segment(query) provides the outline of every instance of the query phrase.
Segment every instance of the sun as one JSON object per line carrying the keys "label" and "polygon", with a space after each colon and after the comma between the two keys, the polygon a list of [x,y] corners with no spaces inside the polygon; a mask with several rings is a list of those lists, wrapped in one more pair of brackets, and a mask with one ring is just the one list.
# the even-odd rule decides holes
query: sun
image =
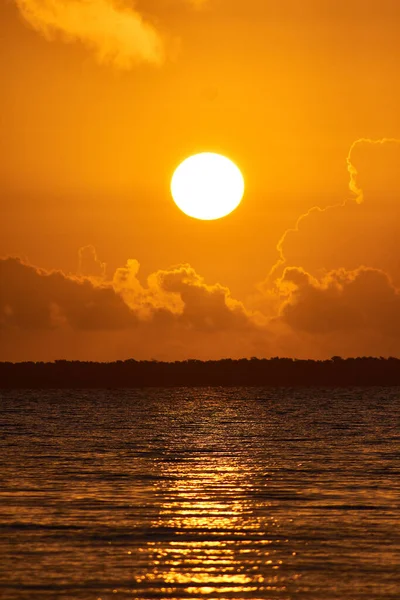
{"label": "sun", "polygon": [[228,158],[219,154],[206,152],[194,155],[183,161],[174,172],[171,183],[171,192],[176,205],[188,216],[203,220],[213,220],[222,218],[235,210],[242,200],[245,186],[242,174],[238,167]]}

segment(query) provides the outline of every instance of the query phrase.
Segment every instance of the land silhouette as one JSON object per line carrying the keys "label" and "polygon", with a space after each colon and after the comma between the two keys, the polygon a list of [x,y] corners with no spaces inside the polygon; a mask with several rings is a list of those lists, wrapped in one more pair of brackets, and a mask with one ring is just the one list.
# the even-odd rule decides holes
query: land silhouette
{"label": "land silhouette", "polygon": [[400,386],[400,359],[392,358],[361,357],[344,359],[336,356],[328,360],[303,360],[288,358],[252,359],[225,359],[214,361],[189,360],[172,362],[126,360],[105,363],[93,362],[58,360],[51,362],[0,362],[0,389],[85,388],[176,387],[181,386],[193,387],[216,386],[278,386],[282,387],[303,386]]}

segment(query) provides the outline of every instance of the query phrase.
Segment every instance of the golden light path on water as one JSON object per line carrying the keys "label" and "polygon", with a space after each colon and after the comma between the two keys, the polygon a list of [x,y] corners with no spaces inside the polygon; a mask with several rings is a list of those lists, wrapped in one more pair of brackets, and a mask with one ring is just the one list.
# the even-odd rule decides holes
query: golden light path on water
{"label": "golden light path on water", "polygon": [[[190,595],[205,595],[235,593],[245,593],[286,590],[278,572],[283,561],[274,557],[276,551],[270,551],[271,540],[265,537],[265,520],[254,515],[256,507],[245,496],[252,493],[251,485],[243,480],[243,465],[233,457],[222,456],[218,457],[213,456],[190,463],[175,484],[160,492],[169,499],[163,501],[158,519],[154,523],[154,527],[170,529],[176,532],[176,540],[167,543],[151,541],[141,552],[147,555],[149,567],[135,581],[146,585],[147,593],[172,593],[177,587]],[[167,481],[173,479],[175,470],[173,464],[162,473]],[[259,572],[261,566],[269,565],[269,576]],[[270,522],[272,528],[278,524],[273,516]],[[282,544],[289,542],[282,539]]]}
{"label": "golden light path on water", "polygon": [[0,465],[3,476],[0,494],[0,594],[11,600],[140,600],[150,599],[189,600],[382,600],[398,600],[398,561],[400,541],[397,524],[400,493],[397,422],[400,398],[398,390],[367,390],[183,389],[42,391],[4,394],[2,407],[5,439]]}
{"label": "golden light path on water", "polygon": [[[261,498],[258,503],[254,498],[254,481],[264,476],[262,465],[242,460],[238,448],[233,452],[228,450],[233,441],[229,429],[206,423],[196,433],[195,447],[191,448],[185,460],[160,461],[160,483],[155,495],[161,500],[158,518],[151,523],[157,532],[174,532],[173,538],[150,541],[140,551],[145,568],[135,576],[139,591],[148,594],[167,594],[172,597],[176,592],[193,597],[246,597],[250,594],[283,593],[286,589],[285,580],[279,572],[283,564],[282,555],[277,546],[284,548],[290,541],[276,536],[276,532],[279,528],[279,521],[272,513],[266,522],[265,513],[270,503]],[[297,554],[284,550],[288,560]],[[224,418],[234,417],[227,407]],[[268,535],[267,528],[273,532],[272,539]]]}

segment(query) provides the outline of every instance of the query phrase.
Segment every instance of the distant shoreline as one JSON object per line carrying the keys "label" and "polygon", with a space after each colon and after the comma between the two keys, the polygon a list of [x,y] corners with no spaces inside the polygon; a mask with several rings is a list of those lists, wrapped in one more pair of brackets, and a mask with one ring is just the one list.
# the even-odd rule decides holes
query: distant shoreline
{"label": "distant shoreline", "polygon": [[338,357],[322,361],[282,358],[260,359],[223,359],[215,361],[192,360],[171,362],[125,360],[107,363],[59,360],[54,362],[0,362],[0,389],[51,389],[84,388],[89,389],[108,388],[183,387],[265,387],[303,387],[400,386],[400,359],[365,357],[343,359]]}

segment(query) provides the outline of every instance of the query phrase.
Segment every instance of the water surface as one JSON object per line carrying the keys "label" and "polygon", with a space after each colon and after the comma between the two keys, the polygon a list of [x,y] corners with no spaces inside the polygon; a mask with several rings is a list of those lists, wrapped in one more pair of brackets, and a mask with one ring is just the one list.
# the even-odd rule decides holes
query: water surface
{"label": "water surface", "polygon": [[0,570],[0,597],[9,600],[94,600],[162,598],[221,599],[290,599],[395,600],[400,599],[400,523],[399,519],[400,489],[400,388],[323,390],[233,389],[182,389],[1,392]]}

